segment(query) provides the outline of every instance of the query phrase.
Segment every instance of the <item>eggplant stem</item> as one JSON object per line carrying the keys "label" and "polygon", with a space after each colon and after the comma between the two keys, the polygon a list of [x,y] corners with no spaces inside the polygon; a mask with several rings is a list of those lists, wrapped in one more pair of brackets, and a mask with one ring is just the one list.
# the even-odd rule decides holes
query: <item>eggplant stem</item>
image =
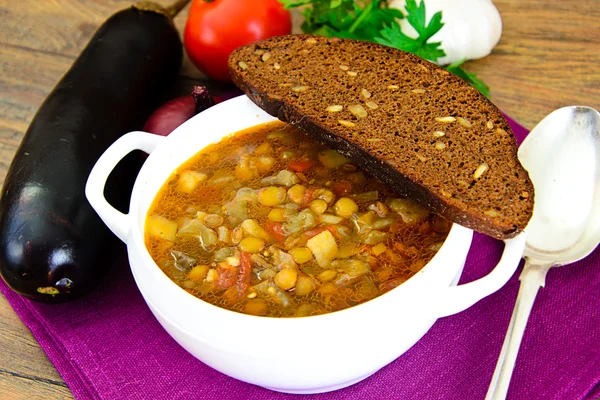
{"label": "eggplant stem", "polygon": [[164,7],[152,1],[140,1],[134,4],[132,7],[140,11],[154,12],[155,13],[161,14],[172,20],[189,2],[191,0],[177,0],[172,4],[166,7]]}
{"label": "eggplant stem", "polygon": [[190,0],[179,0],[165,8],[166,12],[173,18],[188,4]]}

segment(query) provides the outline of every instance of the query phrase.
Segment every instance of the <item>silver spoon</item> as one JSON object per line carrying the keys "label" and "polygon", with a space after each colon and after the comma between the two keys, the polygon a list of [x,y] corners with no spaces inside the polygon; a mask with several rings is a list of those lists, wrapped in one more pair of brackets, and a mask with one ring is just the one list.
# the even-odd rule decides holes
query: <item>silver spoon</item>
{"label": "silver spoon", "polygon": [[545,276],[550,268],[571,263],[586,257],[595,249],[600,241],[600,113],[593,108],[578,106],[560,108],[548,115],[533,129],[519,148],[518,156],[522,164],[529,173],[535,189],[535,204],[532,218],[526,228],[525,265],[519,278],[520,286],[515,306],[495,371],[485,400],[505,399],[526,324],[539,288],[545,284]]}

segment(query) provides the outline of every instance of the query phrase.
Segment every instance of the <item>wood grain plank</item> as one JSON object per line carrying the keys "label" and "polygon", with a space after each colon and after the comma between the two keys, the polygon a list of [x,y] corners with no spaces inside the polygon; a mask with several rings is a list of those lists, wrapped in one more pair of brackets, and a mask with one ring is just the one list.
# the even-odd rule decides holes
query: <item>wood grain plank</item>
{"label": "wood grain plank", "polygon": [[[34,50],[69,56],[75,58],[80,52],[100,25],[109,17],[117,11],[130,7],[134,2],[130,0],[115,0],[111,1],[91,0],[67,1],[24,1],[0,0],[0,13],[3,23],[0,27],[0,42],[28,48]],[[175,19],[176,25],[181,32],[187,17],[187,8]],[[157,4],[168,5],[170,0],[157,0]]]}
{"label": "wood grain plank", "polygon": [[9,0],[0,0],[0,14],[5,22],[0,29],[3,43],[26,47],[35,50],[76,57],[100,24],[110,15],[116,11],[126,7],[132,3],[131,1],[70,1],[66,2],[52,1],[24,1],[16,2]]}
{"label": "wood grain plank", "polygon": [[63,399],[72,398],[70,391],[54,367],[41,349],[32,335],[12,309],[4,297],[0,295],[0,346],[3,350],[0,354],[0,393],[3,399]]}
{"label": "wood grain plank", "polygon": [[0,68],[0,115],[0,182],[3,182],[9,165],[16,150],[20,143],[25,132],[35,113],[45,98],[57,81],[72,64],[72,59],[44,52],[21,48],[13,45],[0,44],[0,59],[4,60]]}
{"label": "wood grain plank", "polygon": [[563,106],[580,104],[599,108],[600,104],[600,59],[600,9],[593,1],[575,0],[564,2],[555,0],[546,2],[535,0],[521,1],[497,0],[496,4],[503,18],[503,36],[491,55],[483,59],[469,62],[465,65],[469,71],[477,73],[492,89],[492,100],[503,110],[527,127],[531,129],[545,116],[555,109]]}
{"label": "wood grain plank", "polygon": [[73,399],[73,396],[66,386],[60,386],[37,379],[9,374],[0,369],[0,392],[3,400],[46,400]]}

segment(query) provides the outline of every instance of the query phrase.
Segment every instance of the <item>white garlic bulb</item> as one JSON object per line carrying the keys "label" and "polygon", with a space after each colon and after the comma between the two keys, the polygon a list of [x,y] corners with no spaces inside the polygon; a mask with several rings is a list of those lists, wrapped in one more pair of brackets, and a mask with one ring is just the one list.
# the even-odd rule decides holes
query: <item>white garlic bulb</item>
{"label": "white garlic bulb", "polygon": [[[462,59],[475,59],[484,57],[489,54],[500,39],[502,30],[502,22],[499,12],[491,0],[425,0],[427,22],[437,11],[442,11],[442,21],[445,25],[428,41],[433,42],[441,42],[441,47],[447,55],[435,61],[441,65],[446,65]],[[399,21],[403,33],[412,38],[418,37],[417,33],[405,18]],[[405,0],[389,0],[389,7],[399,9],[405,14]],[[416,0],[419,5],[421,0]]]}

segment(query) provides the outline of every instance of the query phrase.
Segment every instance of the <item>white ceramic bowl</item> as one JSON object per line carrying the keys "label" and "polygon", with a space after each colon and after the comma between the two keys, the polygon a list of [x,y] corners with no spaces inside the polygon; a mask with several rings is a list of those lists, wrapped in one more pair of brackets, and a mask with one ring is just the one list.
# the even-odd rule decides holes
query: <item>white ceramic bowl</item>
{"label": "white ceramic bowl", "polygon": [[[315,393],[335,390],[363,380],[401,355],[423,336],[438,318],[459,312],[502,287],[513,274],[519,262],[524,246],[524,235],[507,241],[501,261],[487,277],[456,287],[472,240],[472,231],[454,224],[442,248],[423,269],[403,284],[389,292],[364,304],[326,315],[281,319],[245,315],[217,307],[196,298],[171,281],[154,262],[144,246],[144,221],[151,202],[172,171],[207,145],[218,141],[223,137],[249,127],[275,119],[257,107],[244,95],[212,107],[186,122],[166,138],[142,132],[131,132],[116,141],[100,158],[91,173],[86,188],[86,197],[110,229],[127,244],[129,260],[135,280],[148,306],[167,332],[184,348],[204,363],[232,377],[277,391],[296,393]],[[151,153],[138,176],[132,193],[129,214],[122,214],[107,203],[103,195],[106,179],[119,160],[135,148]],[[368,340],[374,330],[378,332],[377,340]]]}

